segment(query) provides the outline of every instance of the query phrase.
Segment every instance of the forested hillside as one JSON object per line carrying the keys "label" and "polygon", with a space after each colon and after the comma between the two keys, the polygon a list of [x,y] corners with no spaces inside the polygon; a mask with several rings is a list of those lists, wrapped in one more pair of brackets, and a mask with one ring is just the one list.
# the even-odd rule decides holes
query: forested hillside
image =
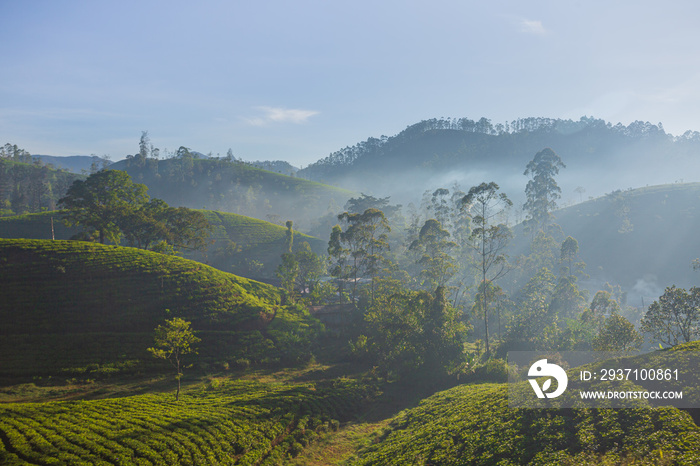
{"label": "forested hillside", "polygon": [[457,181],[462,184],[477,183],[487,179],[495,181],[515,200],[524,183],[523,168],[532,155],[549,146],[566,161],[567,169],[562,174],[561,184],[566,202],[578,198],[574,191],[579,186],[589,195],[596,196],[616,189],[671,182],[687,177],[688,164],[697,168],[697,156],[700,152],[700,133],[688,132],[677,138],[667,134],[661,126],[637,121],[627,126],[610,124],[602,120],[584,117],[578,121],[543,118],[520,119],[507,124],[493,124],[485,118],[475,121],[467,119],[430,119],[410,126],[395,136],[369,139],[338,151],[298,172],[300,177],[379,195],[393,195],[396,201],[414,200],[426,189],[433,189]]}
{"label": "forested hillside", "polygon": [[[640,307],[643,303],[647,305],[662,293],[665,287],[675,285],[682,287],[694,286],[700,279],[700,274],[692,270],[693,260],[700,256],[700,246],[696,232],[700,230],[700,183],[687,183],[647,187],[630,190],[618,190],[605,196],[555,211],[553,221],[560,225],[564,235],[573,237],[578,241],[579,249],[578,257],[587,265],[586,271],[594,281],[588,283],[591,288],[602,286],[606,281],[620,285],[629,293],[629,304]],[[512,256],[528,251],[530,240],[521,227],[516,229],[516,237],[513,243]]]}
{"label": "forested hillside", "polygon": [[138,183],[148,186],[150,195],[164,200],[171,205],[236,213],[283,224],[288,220],[306,226],[329,210],[335,210],[354,194],[344,189],[335,188],[318,183],[267,171],[239,161],[224,159],[200,158],[184,147],[172,158],[162,160],[138,155],[112,165],[111,169],[124,170]]}
{"label": "forested hillside", "polygon": [[62,197],[73,182],[84,177],[64,170],[57,170],[38,161],[32,161],[31,156],[28,155],[20,158],[0,157],[0,216],[4,216],[55,209],[58,201]]}

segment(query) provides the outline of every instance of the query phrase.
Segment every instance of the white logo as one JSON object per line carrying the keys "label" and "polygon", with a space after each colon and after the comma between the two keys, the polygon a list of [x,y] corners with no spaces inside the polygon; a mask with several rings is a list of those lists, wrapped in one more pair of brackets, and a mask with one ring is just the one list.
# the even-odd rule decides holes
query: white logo
{"label": "white logo", "polygon": [[551,363],[547,363],[547,359],[542,359],[535,362],[530,368],[528,374],[529,377],[553,377],[557,382],[557,389],[553,392],[549,393],[545,393],[551,387],[552,378],[547,379],[540,388],[536,380],[530,378],[529,381],[538,398],[555,398],[561,395],[566,389],[568,382],[568,378],[565,371],[558,365]]}

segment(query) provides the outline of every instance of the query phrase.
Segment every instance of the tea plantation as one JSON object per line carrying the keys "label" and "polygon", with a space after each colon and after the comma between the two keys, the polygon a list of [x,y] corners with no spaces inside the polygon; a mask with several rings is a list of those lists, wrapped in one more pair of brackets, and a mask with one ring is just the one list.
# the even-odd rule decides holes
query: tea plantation
{"label": "tea plantation", "polygon": [[363,387],[353,382],[293,385],[230,382],[189,393],[176,402],[171,395],[158,394],[92,401],[0,405],[0,465],[23,464],[61,465],[68,464],[124,465],[279,464],[296,455],[320,434],[337,428],[340,420],[347,419],[358,407],[367,392]]}
{"label": "tea plantation", "polygon": [[209,363],[235,361],[244,357],[248,363],[275,363],[282,358],[303,359],[320,325],[301,308],[280,305],[280,292],[274,287],[226,273],[193,261],[137,249],[72,241],[30,240],[0,240],[0,321],[0,352],[4,361],[0,368],[0,376],[27,375],[64,372],[81,373],[92,370],[138,370],[151,361],[145,349],[152,344],[152,330],[167,318],[178,317],[190,321],[202,340],[200,361]]}

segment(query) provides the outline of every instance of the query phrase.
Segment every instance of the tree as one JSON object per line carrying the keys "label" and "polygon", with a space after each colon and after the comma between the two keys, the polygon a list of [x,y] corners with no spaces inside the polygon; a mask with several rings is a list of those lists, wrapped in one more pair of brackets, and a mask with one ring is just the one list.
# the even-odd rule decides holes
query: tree
{"label": "tree", "polygon": [[449,305],[443,287],[438,287],[435,292],[398,290],[390,293],[378,293],[377,299],[365,315],[365,331],[351,346],[355,353],[362,353],[372,358],[385,373],[394,372],[400,376],[413,375],[419,370],[435,373],[446,372],[460,364],[463,353],[463,341],[467,328],[459,321],[460,313]]}
{"label": "tree", "polygon": [[662,296],[651,304],[641,322],[641,328],[643,332],[651,334],[652,338],[656,341],[670,346],[674,346],[680,343],[692,341],[700,334],[700,288],[696,287],[691,288],[689,292],[684,289],[672,286],[667,288]]}
{"label": "tree", "polygon": [[560,260],[567,263],[568,267],[566,275],[574,275],[573,267],[573,263],[579,250],[578,241],[569,235],[564,241],[561,246]]}
{"label": "tree", "polygon": [[554,176],[559,173],[559,169],[566,167],[559,156],[551,148],[545,148],[534,156],[533,160],[528,163],[524,175],[533,178],[526,184],[526,201],[523,208],[527,213],[527,220],[534,226],[533,231],[544,230],[551,216],[550,212],[557,208],[556,200],[561,197],[561,189],[555,181]]}
{"label": "tree", "polygon": [[294,236],[293,225],[293,221],[289,219],[286,223],[286,227],[287,229],[285,233],[285,253],[292,254]]}
{"label": "tree", "polygon": [[[502,224],[493,225],[494,219],[501,215],[506,208],[512,206],[512,202],[505,193],[498,193],[499,187],[495,182],[491,182],[472,187],[462,201],[473,214],[472,219],[473,227],[471,235],[471,246],[477,257],[477,264],[481,278],[482,288],[487,289],[487,281],[492,282],[502,277],[507,271],[507,262],[504,250],[511,236],[509,228]],[[489,353],[488,298],[488,293],[481,293],[481,303],[480,308],[483,313],[485,334],[486,352]]]}
{"label": "tree", "polygon": [[627,352],[640,347],[644,341],[642,336],[636,331],[633,324],[626,318],[614,312],[610,317],[606,319],[599,333],[593,341],[593,348],[597,351],[623,351]]}
{"label": "tree", "polygon": [[65,196],[59,200],[59,206],[66,209],[65,219],[69,226],[78,225],[98,231],[100,244],[108,240],[118,244],[120,236],[119,219],[148,202],[147,189],[145,185],[134,183],[126,172],[115,170],[102,170],[83,180],[76,180],[68,190]]}
{"label": "tree", "polygon": [[178,401],[181,388],[181,381],[183,365],[183,356],[190,354],[197,354],[193,345],[202,340],[196,337],[190,327],[191,323],[177,317],[166,321],[155,329],[154,336],[155,346],[147,349],[156,358],[168,360],[176,370],[177,387],[176,398]]}
{"label": "tree", "polygon": [[350,275],[350,270],[348,266],[349,254],[349,250],[343,247],[342,240],[343,231],[340,225],[335,225],[332,230],[328,244],[327,250],[329,259],[330,271],[331,276],[336,277],[338,285],[338,293],[340,305],[342,303],[344,288],[343,284]]}
{"label": "tree", "polygon": [[435,219],[429,219],[424,224],[419,233],[418,239],[411,244],[409,249],[418,252],[418,257],[417,262],[422,268],[421,274],[425,280],[431,291],[441,286],[445,286],[455,273],[457,267],[452,258],[447,252],[453,248],[457,247],[457,244],[449,240],[450,233],[444,229],[439,221]]}
{"label": "tree", "polygon": [[352,259],[351,272],[354,281],[353,292],[353,300],[356,295],[357,282],[358,276],[366,275],[371,278],[371,295],[374,296],[375,279],[380,270],[383,259],[382,252],[389,249],[388,240],[389,224],[382,210],[372,208],[365,210],[362,214],[345,212],[338,216],[338,221],[345,221],[348,225],[345,231],[341,231],[338,240],[347,246],[346,250]]}
{"label": "tree", "polygon": [[308,242],[303,242],[295,254],[298,270],[296,281],[298,288],[302,290],[302,294],[311,293],[318,283],[320,278],[325,271],[325,266],[322,258],[313,252]]}

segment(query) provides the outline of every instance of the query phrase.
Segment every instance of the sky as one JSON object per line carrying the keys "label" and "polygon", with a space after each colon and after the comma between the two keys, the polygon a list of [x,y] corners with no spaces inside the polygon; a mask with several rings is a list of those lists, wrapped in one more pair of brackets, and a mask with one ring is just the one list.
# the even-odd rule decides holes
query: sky
{"label": "sky", "polygon": [[693,1],[464,1],[317,1],[313,0],[225,1],[156,1],[0,0],[0,145],[9,142],[37,155],[108,155],[114,162],[136,152],[142,131],[147,131],[154,147],[173,152],[181,145],[200,152],[224,155],[229,148],[243,160],[285,160],[300,168],[369,137],[390,136],[421,120],[444,117],[488,118],[495,124],[526,117],[579,118],[585,115],[625,124],[638,120],[660,123],[673,135],[700,129],[700,3]]}

